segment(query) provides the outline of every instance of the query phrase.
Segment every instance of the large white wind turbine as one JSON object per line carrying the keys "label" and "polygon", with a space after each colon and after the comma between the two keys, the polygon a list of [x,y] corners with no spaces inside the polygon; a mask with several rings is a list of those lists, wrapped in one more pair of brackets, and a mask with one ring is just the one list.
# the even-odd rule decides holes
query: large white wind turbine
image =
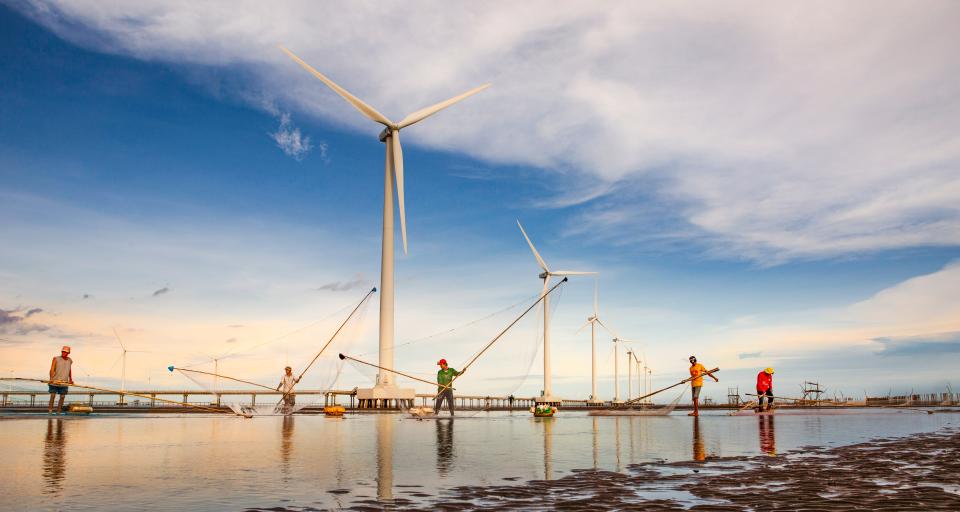
{"label": "large white wind turbine", "polygon": [[458,102],[487,88],[491,84],[486,84],[444,101],[411,113],[399,122],[394,122],[335,83],[281,45],[282,50],[292,59],[324,83],[367,118],[384,126],[378,139],[386,145],[386,155],[384,187],[381,283],[380,290],[379,364],[383,369],[379,371],[376,389],[358,393],[358,399],[402,399],[413,400],[413,390],[397,391],[393,375],[389,370],[393,368],[394,320],[394,230],[394,211],[393,190],[395,185],[400,218],[400,224],[404,253],[408,252],[405,217],[403,159],[400,137],[400,131]]}
{"label": "large white wind turbine", "polygon": [[591,396],[587,403],[594,404],[601,404],[604,402],[599,399],[597,384],[597,368],[596,345],[596,325],[598,324],[611,334],[615,336],[617,335],[600,320],[598,312],[598,291],[599,285],[598,276],[595,282],[593,315],[587,318],[587,321],[578,329],[577,334],[588,325],[591,327],[591,360],[592,364],[591,381]]}
{"label": "large white wind turbine", "polygon": [[551,370],[550,362],[549,315],[549,306],[547,293],[550,277],[561,277],[581,275],[596,275],[596,272],[573,271],[551,271],[527,235],[519,220],[517,220],[517,224],[537,261],[542,270],[538,277],[543,280],[543,286],[542,295],[544,295],[542,303],[543,307],[543,344],[544,374],[543,395],[535,400],[539,403],[558,404],[562,401],[552,395]]}

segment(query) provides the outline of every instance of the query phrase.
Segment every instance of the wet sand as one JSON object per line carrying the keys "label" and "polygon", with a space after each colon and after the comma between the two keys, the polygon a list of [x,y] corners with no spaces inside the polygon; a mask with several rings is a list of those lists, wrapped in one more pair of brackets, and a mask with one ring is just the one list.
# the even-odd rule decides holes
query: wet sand
{"label": "wet sand", "polygon": [[625,473],[595,470],[578,470],[560,479],[531,481],[521,485],[506,482],[502,485],[480,487],[462,486],[434,498],[410,488],[409,498],[399,497],[387,505],[372,499],[355,501],[344,508],[355,510],[421,510],[425,508],[440,510],[541,510],[552,509],[575,510],[916,510],[960,510],[960,429],[945,429],[938,432],[896,439],[879,439],[864,443],[834,448],[809,447],[775,456],[708,458],[702,461],[631,465]]}

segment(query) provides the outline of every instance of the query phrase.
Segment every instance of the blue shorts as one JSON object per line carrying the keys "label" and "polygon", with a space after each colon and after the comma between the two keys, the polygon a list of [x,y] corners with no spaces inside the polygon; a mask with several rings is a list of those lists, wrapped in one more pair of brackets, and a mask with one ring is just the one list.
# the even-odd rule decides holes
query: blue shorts
{"label": "blue shorts", "polygon": [[68,390],[68,386],[64,386],[48,385],[48,392],[51,394],[57,393],[55,394],[63,395],[67,394]]}

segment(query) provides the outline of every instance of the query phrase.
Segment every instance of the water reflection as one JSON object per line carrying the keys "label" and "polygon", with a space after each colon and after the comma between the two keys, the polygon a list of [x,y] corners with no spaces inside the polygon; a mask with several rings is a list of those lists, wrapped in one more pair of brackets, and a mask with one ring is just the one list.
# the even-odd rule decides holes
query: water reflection
{"label": "water reflection", "polygon": [[389,414],[378,414],[376,419],[377,433],[377,497],[379,501],[388,502],[393,502],[393,468],[392,464],[393,460],[393,436],[394,418]]}
{"label": "water reflection", "polygon": [[66,470],[65,461],[66,449],[66,438],[64,420],[58,419],[48,419],[45,439],[43,445],[43,476],[48,486],[44,493],[59,495],[62,491]]}
{"label": "water reflection", "polygon": [[705,446],[700,428],[699,417],[694,416],[693,419],[693,442],[692,440],[693,456],[694,460],[699,461],[703,461],[706,457]]}
{"label": "water reflection", "polygon": [[758,432],[759,438],[760,450],[768,455],[772,456],[776,456],[776,446],[774,422],[774,415],[761,415],[758,417],[759,423],[759,428]]}
{"label": "water reflection", "polygon": [[598,469],[599,465],[599,442],[598,444],[599,431],[598,418],[593,416],[592,421],[592,440],[593,462],[593,469]]}
{"label": "water reflection", "polygon": [[290,462],[293,449],[293,438],[295,422],[293,415],[285,415],[282,420],[280,452],[281,462],[281,472],[283,473],[285,482],[290,472]]}
{"label": "water reflection", "polygon": [[621,417],[615,417],[615,445],[616,467],[616,471],[622,471],[621,458],[621,445],[620,441],[621,437]]}
{"label": "water reflection", "polygon": [[538,419],[543,426],[544,460],[544,480],[553,480],[553,472],[552,449],[553,439],[552,432],[554,424],[554,418],[550,417]]}
{"label": "water reflection", "polygon": [[436,437],[437,471],[440,476],[446,476],[453,465],[454,453],[453,435],[454,421],[446,421],[438,420],[434,421],[436,429]]}

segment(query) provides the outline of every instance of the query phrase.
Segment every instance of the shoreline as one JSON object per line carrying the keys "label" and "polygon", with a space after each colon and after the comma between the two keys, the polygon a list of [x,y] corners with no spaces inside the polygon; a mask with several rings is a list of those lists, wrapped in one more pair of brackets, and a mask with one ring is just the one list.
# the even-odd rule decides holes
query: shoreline
{"label": "shoreline", "polygon": [[[569,475],[553,480],[532,480],[520,485],[458,486],[433,496],[419,492],[384,503],[370,498],[342,504],[347,510],[475,510],[616,510],[633,509],[674,511],[679,510],[960,510],[960,427],[952,426],[930,433],[898,438],[879,438],[866,442],[832,448],[809,446],[775,456],[707,457],[703,461],[653,462],[629,465],[624,472],[588,469],[574,470]],[[248,508],[246,512],[300,510],[275,507],[271,508]]]}

